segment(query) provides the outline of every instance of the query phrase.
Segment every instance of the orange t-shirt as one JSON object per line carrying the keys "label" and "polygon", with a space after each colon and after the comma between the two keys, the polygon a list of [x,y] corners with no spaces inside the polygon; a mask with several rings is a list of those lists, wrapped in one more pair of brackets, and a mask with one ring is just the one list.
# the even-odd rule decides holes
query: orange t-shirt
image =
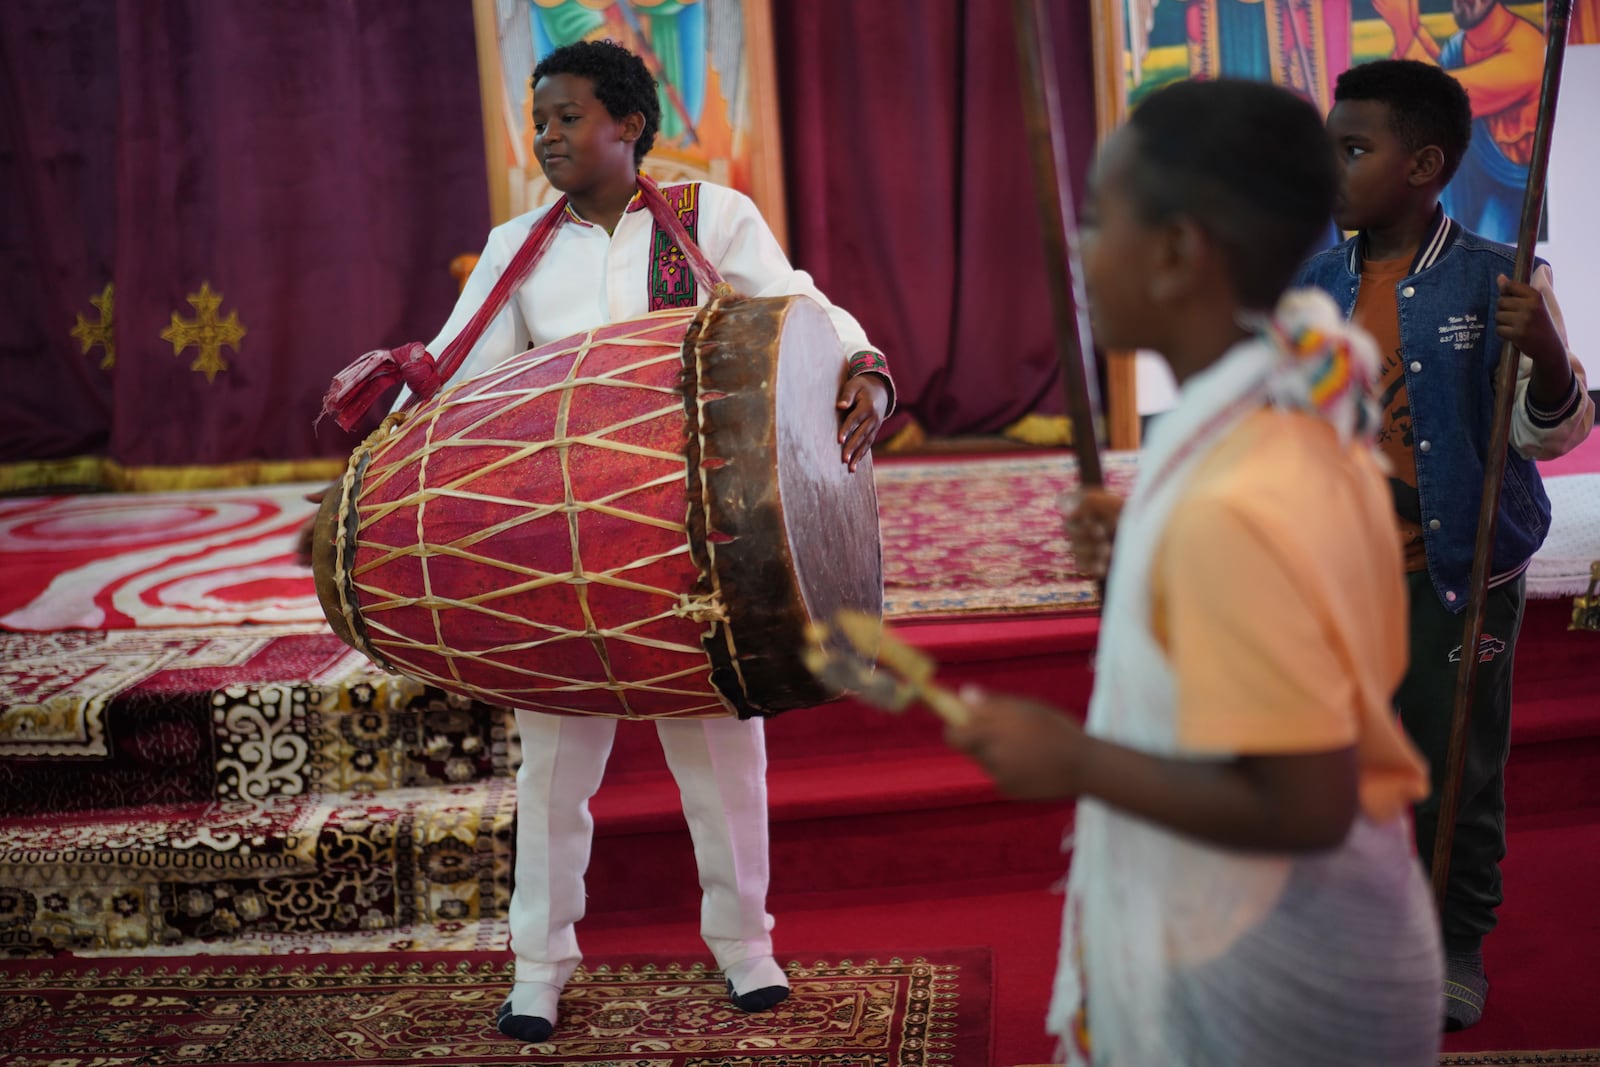
{"label": "orange t-shirt", "polygon": [[1420,571],[1426,567],[1411,419],[1404,370],[1404,354],[1400,336],[1396,287],[1409,272],[1410,258],[1364,262],[1356,305],[1351,314],[1351,321],[1371,334],[1381,355],[1380,402],[1383,413],[1376,440],[1390,467],[1389,478],[1394,510],[1400,526],[1406,571]]}
{"label": "orange t-shirt", "polygon": [[1306,415],[1266,409],[1247,418],[1197,466],[1185,496],[1173,509],[1152,563],[1152,630],[1176,678],[1178,742],[1191,751],[1231,755],[1278,755],[1357,748],[1361,808],[1374,822],[1392,819],[1428,794],[1426,765],[1399,725],[1391,700],[1407,663],[1406,593],[1388,495],[1375,458],[1360,448],[1344,448],[1326,423]]}

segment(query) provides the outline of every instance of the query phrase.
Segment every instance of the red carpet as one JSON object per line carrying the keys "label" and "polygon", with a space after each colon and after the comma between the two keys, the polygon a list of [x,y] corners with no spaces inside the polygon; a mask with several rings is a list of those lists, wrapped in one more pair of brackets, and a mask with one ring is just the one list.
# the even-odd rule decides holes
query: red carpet
{"label": "red carpet", "polygon": [[[1589,888],[1600,883],[1600,810],[1591,810],[1586,820],[1510,819],[1510,854],[1505,865],[1507,902],[1501,913],[1501,927],[1485,945],[1492,987],[1485,1019],[1472,1030],[1443,1038],[1446,1052],[1600,1048],[1600,1013],[1594,1012],[1593,962],[1600,949],[1600,917]],[[850,943],[988,945],[996,963],[995,1066],[1048,1063],[1053,1048],[1042,1027],[1055,965],[1061,902],[1048,877],[1007,878],[992,870],[972,872],[965,885],[911,886],[885,892],[779,894],[772,900],[780,956],[787,944]],[[586,952],[613,953],[629,948],[702,954],[692,910],[679,909],[669,919],[658,910],[596,915],[579,928]],[[1490,1060],[1457,1062],[1590,1064],[1591,1060]]]}
{"label": "red carpet", "polygon": [[1485,965],[1492,985],[1483,1021],[1471,1030],[1446,1036],[1445,1049],[1455,1052],[1514,1049],[1600,1049],[1600,1020],[1594,983],[1597,956],[1600,952],[1600,909],[1596,909],[1593,887],[1600,884],[1600,807],[1554,815],[1519,817],[1518,794],[1509,794],[1509,854],[1505,863],[1505,903],[1500,910],[1500,926],[1485,942]]}

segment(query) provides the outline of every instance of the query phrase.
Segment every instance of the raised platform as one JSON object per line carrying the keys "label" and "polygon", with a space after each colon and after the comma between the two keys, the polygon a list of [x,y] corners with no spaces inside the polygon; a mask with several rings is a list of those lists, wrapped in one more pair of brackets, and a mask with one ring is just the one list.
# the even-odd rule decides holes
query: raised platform
{"label": "raised platform", "polygon": [[[141,568],[80,557],[46,577],[37,566],[23,608],[50,614],[72,574],[116,574],[111,590],[73,592],[77,605],[98,605],[115,628],[0,633],[0,811],[0,951],[23,954],[227,939],[243,933],[362,931],[464,923],[503,915],[510,889],[511,774],[518,758],[513,716],[375,672],[314,621],[142,626],[138,604],[185,612],[254,603],[262,584],[164,580],[197,554],[144,547],[160,556]],[[844,701],[780,717],[768,724],[775,908],[824,898],[956,894],[1005,878],[1046,888],[1060,875],[1068,806],[1003,802],[969,762],[945,748],[937,720],[917,709],[899,718]],[[883,464],[879,478],[894,618],[902,635],[940,660],[944,680],[1039,696],[1072,709],[1087,705],[1098,626],[1091,587],[1062,566],[1055,504],[1072,473],[1059,456]],[[1600,785],[1590,771],[1600,750],[1600,706],[1590,681],[1600,635],[1565,630],[1570,600],[1532,601],[1518,659],[1518,703],[1510,791],[1516,813],[1600,825]],[[698,900],[691,845],[651,725],[625,725],[598,798],[589,908],[596,922],[692,921]],[[98,526],[68,518],[38,534]],[[179,507],[215,515],[204,496]],[[290,597],[310,594],[303,572]]]}
{"label": "raised platform", "polygon": [[[513,715],[380,673],[326,631],[307,573],[289,559],[292,536],[311,509],[301,485],[197,493],[0,500],[0,627],[0,811],[0,951],[151,945],[265,932],[334,932],[468,921],[503,914],[510,890],[511,788],[518,756]],[[1094,585],[1073,574],[1060,534],[1056,500],[1075,481],[1070,458],[1057,454],[879,465],[888,613],[959,670],[991,682],[1030,656],[1040,672],[1068,638],[1086,656],[1093,634]],[[776,860],[805,890],[876,885],[882,866],[867,862],[940,819],[1032,819],[1055,836],[1063,819],[1001,804],[970,765],[946,751],[928,720],[891,718],[843,702],[772,723],[774,818],[789,826],[846,818],[861,831],[854,858],[840,836],[827,854],[840,862],[833,875],[807,857],[814,847],[780,838]],[[608,784],[597,801],[596,911],[670,905],[660,894],[639,892],[637,870],[646,857],[671,870],[692,862],[673,788],[648,723],[623,729]],[[929,830],[922,860],[897,866],[897,877],[938,879],[957,873]],[[1114,485],[1131,482],[1135,457],[1109,457]]]}

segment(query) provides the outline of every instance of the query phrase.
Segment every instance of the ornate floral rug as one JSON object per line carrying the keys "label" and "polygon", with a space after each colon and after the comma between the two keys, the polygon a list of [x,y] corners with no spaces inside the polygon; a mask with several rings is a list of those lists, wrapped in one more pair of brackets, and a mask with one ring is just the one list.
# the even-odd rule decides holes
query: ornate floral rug
{"label": "ornate floral rug", "polygon": [[[358,655],[321,647],[336,640],[323,627],[235,627],[0,635],[0,954],[29,954],[56,949],[142,947],[206,938],[348,932],[466,921],[503,914],[508,895],[516,745],[509,711],[474,704],[378,671]],[[106,684],[107,676],[138,679],[130,690]]]}
{"label": "ornate floral rug", "polygon": [[948,949],[930,953],[823,960],[804,955],[788,965],[794,994],[774,1012],[747,1016],[730,1004],[716,969],[657,957],[590,962],[568,983],[555,1041],[521,1046],[494,1031],[491,1018],[510,981],[508,961],[499,953],[173,960],[60,959],[9,963],[0,974],[0,1051],[3,1067],[42,1067],[46,1064],[294,1064],[309,1067],[338,1063],[561,1064],[612,1067],[976,1067],[990,1062],[992,973],[988,949]]}
{"label": "ornate floral rug", "polygon": [[[1060,496],[1078,485],[1075,459],[1066,451],[1037,454],[945,460],[893,460],[875,465],[884,561],[886,616],[896,619],[1096,610],[1099,605],[1095,582],[1078,574],[1062,530]],[[1107,486],[1123,494],[1131,491],[1137,467],[1136,453],[1112,453],[1102,457]]]}
{"label": "ornate floral rug", "polygon": [[[277,793],[301,795],[314,789],[345,791],[463,782],[508,771],[505,737],[493,734],[470,702],[381,671],[318,624],[0,634],[0,812],[19,815],[217,799],[245,801]],[[46,768],[40,757],[59,758]]]}
{"label": "ornate floral rug", "polygon": [[[183,695],[205,695],[230,687],[295,684],[330,696],[365,684],[386,688],[383,675],[361,655],[343,645],[321,621],[291,625],[215,625],[139,630],[70,630],[48,633],[0,633],[0,758],[66,757],[72,759],[105,759],[116,746],[107,733],[106,712],[113,701],[141,701],[156,707]],[[422,692],[420,684],[408,683],[414,692]]]}

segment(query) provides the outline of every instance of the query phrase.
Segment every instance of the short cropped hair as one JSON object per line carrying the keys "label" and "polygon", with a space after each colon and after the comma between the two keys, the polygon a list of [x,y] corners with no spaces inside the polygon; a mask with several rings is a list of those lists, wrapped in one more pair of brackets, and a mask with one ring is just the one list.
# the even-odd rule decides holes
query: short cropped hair
{"label": "short cropped hair", "polygon": [[542,77],[565,74],[585,77],[591,81],[594,93],[614,119],[620,119],[639,111],[645,117],[643,130],[634,147],[635,163],[640,163],[653,145],[660,123],[661,114],[656,80],[639,56],[610,40],[576,42],[553,50],[537,63],[530,79],[530,86],[536,86]]}
{"label": "short cropped hair", "polygon": [[1144,222],[1153,224],[1179,215],[1194,220],[1223,248],[1237,298],[1244,307],[1271,309],[1320,235],[1331,233],[1332,210],[1338,186],[1337,159],[1318,110],[1287,90],[1261,82],[1221,79],[1176,82],[1147,97],[1134,111],[1128,123],[1136,135],[1130,194]]}
{"label": "short cropped hair", "polygon": [[1430,145],[1438,146],[1444,155],[1441,188],[1455,174],[1471,140],[1473,122],[1470,101],[1460,82],[1435,64],[1412,60],[1378,60],[1351,67],[1336,79],[1334,101],[1375,101],[1387,106],[1391,130],[1412,153]]}

